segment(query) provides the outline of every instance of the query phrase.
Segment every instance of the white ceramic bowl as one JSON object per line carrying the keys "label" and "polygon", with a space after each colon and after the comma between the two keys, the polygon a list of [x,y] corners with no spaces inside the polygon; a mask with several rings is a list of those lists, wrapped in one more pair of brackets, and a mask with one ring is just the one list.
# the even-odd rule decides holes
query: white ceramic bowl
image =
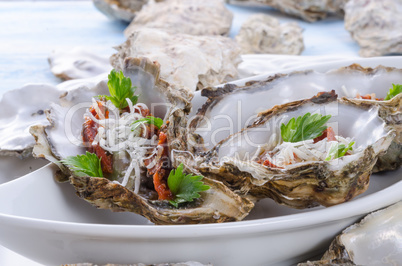
{"label": "white ceramic bowl", "polygon": [[[130,213],[113,213],[107,210],[98,210],[76,196],[72,185],[56,183],[53,178],[56,166],[48,165],[32,173],[1,185],[0,190],[0,244],[35,261],[48,265],[89,262],[98,264],[109,263],[127,264],[140,262],[151,263],[194,261],[216,265],[288,265],[302,261],[321,253],[329,244],[336,234],[368,213],[402,200],[402,168],[396,171],[373,175],[367,192],[349,202],[327,208],[317,208],[305,210],[295,210],[280,206],[267,199],[259,202],[246,221],[220,224],[163,226],[152,225],[143,217]],[[401,57],[353,60],[364,65],[375,66],[381,63],[385,65],[402,67]],[[324,71],[353,63],[348,61],[315,65],[307,67]]]}

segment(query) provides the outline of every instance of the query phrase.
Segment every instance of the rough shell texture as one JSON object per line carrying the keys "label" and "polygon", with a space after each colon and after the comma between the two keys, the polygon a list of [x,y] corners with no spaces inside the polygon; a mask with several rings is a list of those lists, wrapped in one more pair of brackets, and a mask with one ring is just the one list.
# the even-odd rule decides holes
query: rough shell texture
{"label": "rough shell texture", "polygon": [[60,90],[55,87],[47,85],[27,85],[19,89],[12,90],[5,93],[4,94],[0,102],[0,133],[1,137],[0,144],[0,155],[10,155],[22,157],[29,156],[35,143],[34,139],[29,132],[29,127],[38,124],[49,125],[44,110],[48,108],[52,102],[59,102],[59,98],[62,93]]}
{"label": "rough shell texture", "polygon": [[263,14],[256,14],[249,17],[244,23],[235,39],[241,47],[243,54],[268,53],[266,54],[292,54],[296,55],[301,54],[304,48],[302,29],[296,22],[279,24],[279,20],[271,16]]}
{"label": "rough shell texture", "polygon": [[306,265],[397,265],[402,261],[401,240],[399,234],[402,229],[402,202],[399,202],[385,209],[377,211],[366,216],[362,221],[347,228],[339,235],[334,240],[331,244],[328,251],[324,254],[320,261],[310,262],[299,266]]}
{"label": "rough shell texture", "polygon": [[377,56],[395,53],[402,54],[402,18],[400,15],[402,12],[402,0],[350,0],[345,7],[345,28],[350,32],[353,39],[355,39],[361,48],[359,53],[361,56],[368,57]]}
{"label": "rough shell texture", "polygon": [[87,78],[93,77],[102,73],[109,72],[112,68],[109,61],[107,57],[103,57],[87,51],[83,49],[79,48],[75,48],[69,51],[60,50],[56,50],[52,52],[48,59],[51,69],[52,73],[56,76],[64,80]]}
{"label": "rough shell texture", "polygon": [[124,67],[123,62],[125,57],[146,57],[153,61],[159,62],[161,66],[160,78],[177,87],[184,88],[190,91],[194,91],[203,87],[217,85],[228,81],[234,78],[238,75],[237,66],[241,61],[239,47],[234,41],[226,37],[218,36],[194,36],[183,34],[170,34],[160,30],[154,29],[143,29],[137,31],[130,36],[126,42],[117,47],[118,53],[111,56],[111,62],[114,68],[121,69]]}
{"label": "rough shell texture", "polygon": [[[198,169],[202,173],[224,181],[234,190],[260,198],[269,197],[282,204],[296,208],[304,208],[320,205],[329,206],[345,202],[362,193],[367,189],[370,175],[379,155],[385,152],[395,136],[395,131],[387,127],[385,123],[378,115],[378,108],[366,109],[336,101],[336,96],[333,92],[323,94],[309,99],[276,106],[260,115],[258,120],[251,126],[227,138],[210,151],[196,159]],[[338,131],[340,136],[354,138],[359,151],[354,154],[328,161],[309,161],[288,165],[284,169],[263,166],[253,159],[259,148],[274,139],[279,143],[282,141],[274,136],[280,136],[279,126],[282,122],[286,123],[292,117],[303,115],[308,112],[313,113],[317,111],[333,115],[328,123]],[[360,121],[367,121],[363,128]]]}
{"label": "rough shell texture", "polygon": [[203,182],[212,188],[202,193],[201,198],[191,206],[177,209],[171,206],[167,203],[161,203],[157,201],[151,201],[135,193],[120,185],[103,178],[85,177],[80,177],[72,176],[70,179],[72,184],[76,189],[79,196],[99,208],[115,211],[127,211],[139,214],[147,218],[156,224],[183,224],[206,223],[215,223],[242,220],[248,213],[254,205],[251,201],[241,197],[231,191],[221,183],[204,177]]}
{"label": "rough shell texture", "polygon": [[302,18],[302,19],[310,22],[314,22],[318,20],[326,18],[329,13],[343,14],[343,5],[349,0],[301,0],[297,1],[291,0],[255,0],[253,1],[243,0],[232,1],[240,3],[249,2],[261,3],[277,9],[283,13]]}
{"label": "rough shell texture", "polygon": [[166,0],[160,3],[150,4],[143,7],[141,11],[137,13],[136,17],[126,29],[124,34],[128,37],[137,30],[144,27],[161,29],[170,33],[180,33],[192,35],[228,35],[232,23],[233,15],[225,6],[224,1],[220,0],[206,0],[202,1],[196,0]]}
{"label": "rough shell texture", "polygon": [[[56,178],[60,181],[70,181],[77,191],[78,195],[93,205],[99,208],[109,209],[113,211],[129,211],[142,215],[157,224],[209,223],[242,220],[254,206],[253,202],[236,194],[220,182],[204,177],[203,181],[212,188],[201,193],[201,198],[186,206],[177,209],[162,201],[156,201],[149,197],[151,191],[144,186],[138,194],[123,186],[107,179],[94,177],[79,177],[72,174],[67,167],[60,163],[60,159],[70,155],[83,154],[84,148],[70,139],[69,132],[74,136],[79,136],[76,131],[82,126],[83,120],[82,115],[77,118],[72,117],[68,119],[71,107],[67,108],[57,105],[53,105],[49,113],[50,127],[38,126],[30,128],[37,141],[37,145],[34,148],[34,154],[39,157],[43,157],[57,164],[62,172]],[[163,117],[171,122],[167,127],[176,127],[182,124],[181,117],[189,111],[188,106],[192,96],[187,91],[173,90],[169,84],[159,79],[159,65],[145,58],[125,58],[123,72],[133,80],[133,84],[141,88],[143,93],[142,98],[146,101],[152,101],[156,104],[172,103],[166,108],[159,111],[166,112]],[[169,148],[182,148],[175,139],[181,136],[181,131],[174,128],[167,131]],[[102,81],[98,86],[104,88],[106,83]],[[191,173],[198,174],[197,170],[192,169]],[[84,101],[86,97],[76,97]],[[154,102],[159,100],[165,100],[165,102]],[[73,125],[64,122],[69,120]],[[151,96],[155,98],[147,98]]]}
{"label": "rough shell texture", "polygon": [[92,0],[96,8],[111,19],[121,20],[127,22],[131,22],[135,15],[149,0]]}

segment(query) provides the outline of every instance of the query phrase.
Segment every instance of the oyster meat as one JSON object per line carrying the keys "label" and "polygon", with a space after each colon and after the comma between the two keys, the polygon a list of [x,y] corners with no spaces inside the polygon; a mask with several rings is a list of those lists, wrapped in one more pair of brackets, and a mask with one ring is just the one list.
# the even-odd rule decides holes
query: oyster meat
{"label": "oyster meat", "polygon": [[[362,193],[367,189],[371,172],[380,154],[385,153],[395,136],[395,130],[386,125],[385,121],[378,116],[378,107],[363,108],[359,106],[337,100],[337,96],[333,91],[329,93],[320,93],[312,98],[279,105],[260,114],[255,122],[249,127],[223,140],[211,150],[195,159],[195,167],[202,173],[222,181],[234,190],[260,198],[268,197],[273,199],[277,202],[295,208],[304,208],[320,205],[329,206],[345,202]],[[310,113],[332,115],[328,122],[328,126],[333,128],[335,133],[321,131],[322,137],[318,139],[303,139],[296,142],[284,139],[282,127],[294,118],[300,117]],[[341,145],[354,148],[338,158],[331,155],[334,150],[341,149]],[[308,129],[295,131],[304,134]]]}
{"label": "oyster meat", "polygon": [[316,261],[298,264],[298,266],[319,265],[398,265],[402,260],[402,249],[401,251],[402,241],[400,235],[402,228],[402,203],[401,201],[384,209],[372,213],[363,218],[360,222],[353,225],[347,228],[339,235],[335,239],[331,244],[328,251],[324,254],[320,261]]}
{"label": "oyster meat", "polygon": [[52,73],[56,76],[64,80],[87,78],[93,77],[102,73],[109,72],[112,68],[109,61],[108,57],[103,57],[85,50],[77,47],[69,51],[60,50],[56,50],[52,52],[48,59]]}
{"label": "oyster meat", "polygon": [[124,67],[123,62],[126,57],[146,57],[161,64],[160,78],[177,87],[187,89],[192,92],[198,89],[223,83],[236,78],[238,74],[237,67],[241,61],[240,54],[240,49],[234,40],[229,38],[220,36],[194,36],[183,34],[170,34],[161,30],[155,29],[140,29],[132,34],[125,43],[117,47],[118,53],[113,55],[111,59],[112,66],[119,71]]}
{"label": "oyster meat", "polygon": [[[357,96],[375,93],[377,97],[384,98],[392,84],[401,83],[402,75],[402,69],[380,66],[373,68],[365,68],[356,64],[348,66],[322,73],[315,71],[302,71],[285,74],[278,74],[263,81],[252,81],[241,87],[229,84],[217,90],[204,89],[201,94],[209,98],[201,108],[194,107],[189,120],[189,149],[196,154],[207,151],[229,136],[252,124],[256,119],[258,113],[271,108],[278,104],[283,104],[305,98],[305,95],[314,95],[322,91],[333,90],[346,101],[351,101],[355,104],[367,106],[377,106],[381,117],[399,133],[391,147],[394,152],[385,154],[377,170],[390,170],[398,168],[401,164],[401,159],[402,148],[400,144],[401,94],[388,101],[380,101],[361,99],[356,99]],[[239,111],[233,113],[233,108]]]}
{"label": "oyster meat", "polygon": [[402,1],[398,0],[368,0],[364,1],[356,0],[349,0],[345,7],[345,28],[350,32],[353,39],[357,41],[361,49],[359,52],[360,56],[369,57],[391,54],[402,54],[402,19],[400,15],[402,11]]}
{"label": "oyster meat", "polygon": [[350,0],[301,0],[297,1],[289,0],[236,0],[231,2],[244,4],[249,2],[254,3],[261,3],[269,6],[279,10],[280,12],[294,16],[299,17],[309,22],[314,22],[318,20],[326,18],[328,14],[334,14],[343,15],[343,8],[346,2]]}
{"label": "oyster meat", "polygon": [[[85,106],[81,104],[67,108],[54,104],[48,114],[51,126],[37,126],[30,128],[37,141],[33,154],[39,157],[43,157],[57,164],[61,171],[58,180],[63,182],[69,180],[76,190],[78,195],[98,208],[109,209],[113,211],[130,211],[144,216],[156,224],[207,223],[242,220],[254,206],[253,202],[236,194],[220,182],[204,176],[202,181],[209,186],[208,190],[200,192],[200,198],[177,208],[170,205],[168,201],[170,192],[163,178],[164,174],[170,169],[180,167],[174,158],[169,158],[170,151],[176,148],[179,152],[186,145],[181,138],[185,135],[182,131],[187,122],[184,115],[189,112],[190,100],[193,95],[186,90],[174,89],[166,82],[159,79],[160,65],[145,58],[125,58],[123,73],[132,80],[132,85],[138,88],[140,103],[135,104],[127,100],[129,106],[119,110],[111,102],[101,98],[94,99]],[[101,158],[102,171],[106,178],[78,174],[70,169],[64,160],[71,156],[83,154],[87,149]],[[158,129],[156,125],[140,123],[151,114],[164,118],[167,125]],[[185,173],[199,174],[196,169],[184,168]],[[99,86],[108,87],[103,81]],[[83,127],[82,140],[79,133]],[[82,111],[85,115],[84,121]],[[152,174],[154,179],[152,184]]]}
{"label": "oyster meat", "polygon": [[280,24],[279,20],[271,16],[263,14],[255,14],[248,18],[241,27],[239,33],[235,38],[242,50],[243,54],[265,53],[270,54],[291,54],[296,55],[301,54],[304,48],[302,29],[296,22],[286,23]]}
{"label": "oyster meat", "polygon": [[137,13],[136,17],[126,29],[124,34],[128,37],[139,29],[144,28],[156,28],[171,33],[180,33],[192,35],[228,35],[232,23],[233,15],[226,7],[223,0],[206,0],[202,1],[194,0],[165,0],[164,2],[149,4],[143,7],[141,11]]}

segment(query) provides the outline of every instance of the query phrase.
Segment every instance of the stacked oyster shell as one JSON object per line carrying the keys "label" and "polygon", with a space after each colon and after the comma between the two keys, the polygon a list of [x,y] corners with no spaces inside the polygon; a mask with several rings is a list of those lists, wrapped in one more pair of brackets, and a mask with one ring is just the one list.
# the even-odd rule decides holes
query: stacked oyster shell
{"label": "stacked oyster shell", "polygon": [[171,34],[165,31],[158,29],[144,28],[136,31],[127,39],[127,41],[116,48],[118,52],[111,57],[111,63],[114,68],[119,70],[124,68],[123,62],[126,57],[146,57],[161,64],[161,78],[173,85],[193,92],[198,89],[223,83],[234,79],[238,76],[237,66],[241,61],[240,54],[240,50],[236,42],[229,38],[221,36],[196,36],[185,34]]}
{"label": "stacked oyster shell", "polygon": [[206,0],[202,1],[194,0],[166,0],[159,3],[148,4],[137,14],[135,18],[126,29],[124,33],[128,37],[139,29],[144,28],[151,28],[163,30],[172,33],[178,33],[192,35],[228,35],[232,23],[233,15],[225,6],[224,1],[220,0]]}

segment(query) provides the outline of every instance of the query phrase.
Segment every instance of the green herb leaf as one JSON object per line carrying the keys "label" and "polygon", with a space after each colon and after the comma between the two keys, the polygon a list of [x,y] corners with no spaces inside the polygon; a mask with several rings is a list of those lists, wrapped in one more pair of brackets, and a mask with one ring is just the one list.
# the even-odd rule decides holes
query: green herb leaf
{"label": "green herb leaf", "polygon": [[350,142],[347,147],[343,144],[335,143],[334,142],[331,146],[325,161],[328,161],[334,159],[339,158],[345,155],[349,150],[353,150],[352,146],[353,146],[355,142]]}
{"label": "green herb leaf", "polygon": [[392,84],[393,86],[389,91],[387,94],[387,95],[384,100],[389,100],[396,96],[397,95],[401,93],[402,93],[402,85],[400,84]]}
{"label": "green herb leaf", "polygon": [[102,177],[103,177],[103,175],[101,167],[101,160],[94,154],[87,151],[85,155],[69,156],[65,159],[60,161],[64,164],[68,165],[70,169],[74,172],[75,175],[79,176]]}
{"label": "green herb leaf", "polygon": [[183,173],[183,164],[180,164],[176,170],[172,170],[169,175],[167,182],[168,182],[168,186],[170,190],[175,197],[175,199],[168,202],[177,208],[180,203],[191,202],[195,199],[200,197],[199,192],[205,191],[211,188],[207,185],[206,185],[201,181],[203,177],[189,174],[187,175]]}
{"label": "green herb leaf", "polygon": [[[154,124],[159,130],[163,124],[163,120],[160,118],[152,116],[147,116],[147,117],[137,120],[132,123],[132,125],[134,125],[138,123],[148,123],[149,125]],[[136,127],[136,126],[132,129],[134,130]]]}
{"label": "green herb leaf", "polygon": [[104,96],[106,99],[111,101],[117,108],[122,109],[128,106],[126,98],[129,98],[134,106],[138,100],[138,96],[134,94],[136,88],[132,87],[131,78],[125,77],[122,71],[117,72],[113,69],[108,76],[108,85],[110,96]]}
{"label": "green herb leaf", "polygon": [[323,134],[321,133],[328,127],[324,125],[331,117],[331,115],[322,116],[321,114],[315,114],[311,115],[310,113],[307,113],[303,116],[299,116],[297,119],[293,118],[285,125],[283,122],[281,125],[281,133],[282,139],[286,142],[297,142],[305,140],[313,139]]}

